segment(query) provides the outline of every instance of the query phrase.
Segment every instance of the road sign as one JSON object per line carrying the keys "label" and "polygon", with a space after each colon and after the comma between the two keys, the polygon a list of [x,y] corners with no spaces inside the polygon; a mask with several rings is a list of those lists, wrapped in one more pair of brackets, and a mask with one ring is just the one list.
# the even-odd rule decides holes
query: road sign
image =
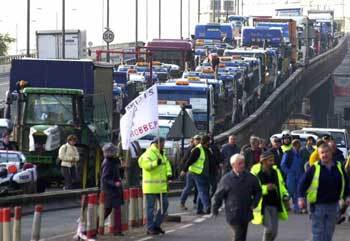
{"label": "road sign", "polygon": [[106,30],[103,34],[103,40],[107,43],[109,43],[113,42],[114,38],[114,33],[110,30]]}
{"label": "road sign", "polygon": [[190,138],[199,133],[194,123],[194,122],[187,112],[187,111],[183,110],[185,111],[181,111],[179,115],[178,115],[167,136],[168,138],[173,139],[186,138]]}

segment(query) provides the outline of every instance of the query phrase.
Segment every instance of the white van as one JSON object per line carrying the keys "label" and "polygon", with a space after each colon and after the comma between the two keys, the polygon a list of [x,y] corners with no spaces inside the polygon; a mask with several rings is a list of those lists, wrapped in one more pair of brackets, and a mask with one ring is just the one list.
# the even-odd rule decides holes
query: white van
{"label": "white van", "polygon": [[317,133],[315,134],[320,133],[329,132],[333,139],[336,143],[338,149],[340,149],[343,153],[345,159],[347,159],[348,155],[349,143],[349,135],[346,129],[342,129],[322,128],[303,128],[301,129],[306,132]]}

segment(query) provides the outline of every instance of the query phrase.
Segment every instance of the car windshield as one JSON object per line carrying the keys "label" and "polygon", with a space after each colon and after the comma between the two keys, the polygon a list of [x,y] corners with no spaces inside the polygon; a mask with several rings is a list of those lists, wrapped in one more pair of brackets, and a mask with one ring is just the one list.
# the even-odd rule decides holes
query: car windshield
{"label": "car windshield", "polygon": [[344,148],[346,148],[345,138],[345,134],[341,132],[331,132],[331,137],[332,135],[333,140],[335,140],[337,147]]}
{"label": "car windshield", "polygon": [[26,109],[26,116],[25,120],[27,124],[55,124],[62,125],[69,124],[73,123],[73,103],[72,96],[68,95],[58,95],[36,94],[28,95],[28,99]]}
{"label": "car windshield", "polygon": [[1,152],[0,155],[0,163],[16,162],[20,162],[20,158],[18,154],[13,153]]}
{"label": "car windshield", "polygon": [[[159,129],[159,136],[164,138],[167,139],[167,136],[170,130],[170,127],[166,126],[160,126]],[[151,134],[147,135],[140,139],[147,140],[152,140],[158,135],[158,131],[156,131]]]}

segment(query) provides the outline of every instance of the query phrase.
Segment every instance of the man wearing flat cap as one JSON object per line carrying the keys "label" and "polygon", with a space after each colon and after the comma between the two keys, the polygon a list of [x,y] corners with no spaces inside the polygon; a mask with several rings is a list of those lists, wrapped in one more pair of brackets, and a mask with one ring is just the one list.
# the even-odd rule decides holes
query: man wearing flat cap
{"label": "man wearing flat cap", "polygon": [[284,220],[288,220],[288,213],[287,208],[285,204],[289,199],[289,195],[285,186],[282,175],[280,171],[277,167],[274,162],[274,154],[270,151],[266,151],[261,154],[260,159],[260,163],[254,165],[251,169],[251,173],[255,175],[259,180],[262,190],[262,197],[259,202],[259,205],[254,209],[253,214],[254,217],[252,223],[255,224],[263,224],[264,228],[263,241],[272,241],[276,239],[278,230],[278,219]]}
{"label": "man wearing flat cap", "polygon": [[[168,179],[172,174],[171,166],[164,152],[165,139],[161,137],[154,139],[151,144],[138,160],[138,164],[142,170],[142,188],[146,198],[147,226],[147,234],[156,235],[161,233],[164,234],[165,232],[161,229],[161,225],[167,211],[168,205],[168,200],[167,196],[168,190]],[[158,199],[161,203],[160,208],[155,216],[154,215],[155,204]]]}

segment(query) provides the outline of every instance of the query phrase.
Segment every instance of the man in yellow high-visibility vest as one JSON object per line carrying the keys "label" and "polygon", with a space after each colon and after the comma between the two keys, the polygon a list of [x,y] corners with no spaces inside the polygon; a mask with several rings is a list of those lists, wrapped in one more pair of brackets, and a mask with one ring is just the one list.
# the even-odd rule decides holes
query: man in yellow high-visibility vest
{"label": "man in yellow high-visibility vest", "polygon": [[349,182],[344,169],[340,163],[340,162],[333,160],[330,146],[326,142],[317,147],[317,149],[320,161],[317,162],[309,168],[300,181],[298,189],[299,197],[298,203],[300,208],[305,208],[306,204],[305,197],[310,204],[310,208],[312,224],[313,241],[331,241],[333,236],[337,217],[337,213],[339,200],[346,199],[346,203],[350,205],[350,197]]}
{"label": "man in yellow high-visibility vest", "polygon": [[210,161],[211,157],[211,153],[208,148],[209,148],[209,143],[210,139],[208,135],[204,135],[201,140],[201,144],[197,145],[193,150],[188,160],[184,166],[184,171],[188,170],[192,177],[194,181],[198,191],[197,210],[197,214],[201,215],[202,214],[210,214],[209,187],[209,169],[211,168]]}
{"label": "man in yellow high-visibility vest", "polygon": [[[172,174],[171,166],[164,152],[164,147],[165,139],[161,137],[153,140],[150,147],[142,154],[138,161],[139,165],[142,170],[142,188],[146,198],[147,226],[147,234],[155,235],[160,233],[164,234],[165,233],[161,228],[161,226],[169,205],[167,196],[168,190],[168,179]],[[158,199],[160,202],[160,208],[157,212],[156,217],[154,214],[155,204]]]}

